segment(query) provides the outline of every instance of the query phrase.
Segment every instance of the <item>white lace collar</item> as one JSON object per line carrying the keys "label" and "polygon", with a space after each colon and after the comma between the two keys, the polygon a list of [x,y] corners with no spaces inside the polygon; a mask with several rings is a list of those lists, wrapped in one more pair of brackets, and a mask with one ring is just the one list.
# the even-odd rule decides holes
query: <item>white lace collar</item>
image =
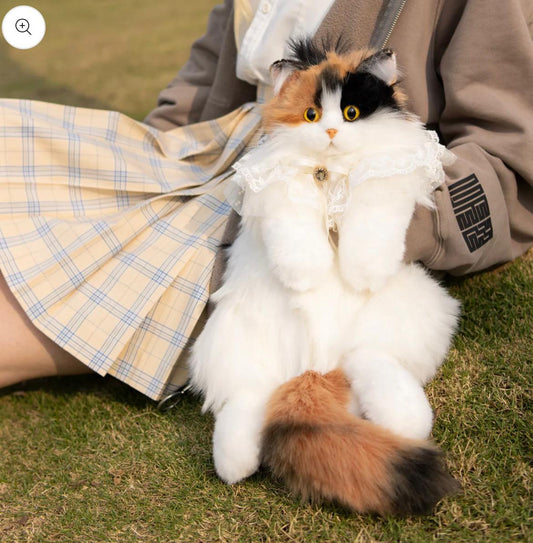
{"label": "white lace collar", "polygon": [[[258,194],[266,187],[274,183],[284,183],[287,196],[291,201],[315,207],[326,205],[327,227],[335,231],[339,217],[343,214],[351,192],[359,185],[370,179],[407,175],[420,168],[427,180],[429,193],[445,181],[444,166],[453,162],[455,156],[439,143],[437,133],[427,130],[425,141],[417,146],[399,147],[392,152],[380,152],[364,158],[354,164],[352,159],[332,157],[322,162],[317,161],[310,157],[297,157],[289,156],[278,148],[269,144],[269,140],[265,136],[261,139],[259,145],[233,165],[235,171],[227,197],[233,207],[243,216],[261,215],[261,207],[256,205],[243,206],[245,194]],[[318,184],[313,178],[313,173],[317,167],[327,168],[328,180]]]}

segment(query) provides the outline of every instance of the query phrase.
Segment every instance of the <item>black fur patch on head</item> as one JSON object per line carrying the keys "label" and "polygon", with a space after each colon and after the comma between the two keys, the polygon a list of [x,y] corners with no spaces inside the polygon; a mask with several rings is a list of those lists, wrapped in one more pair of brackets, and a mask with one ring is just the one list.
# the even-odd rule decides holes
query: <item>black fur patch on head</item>
{"label": "black fur patch on head", "polygon": [[322,86],[329,91],[334,91],[338,88],[343,85],[343,78],[341,78],[337,70],[327,66],[321,73]]}
{"label": "black fur patch on head", "polygon": [[391,498],[391,512],[398,515],[417,514],[428,514],[440,499],[447,495],[457,492],[461,486],[448,472],[444,464],[441,451],[431,448],[418,447],[407,449],[393,465],[393,476],[394,486]]}
{"label": "black fur patch on head", "polygon": [[400,111],[400,107],[394,97],[394,88],[388,85],[382,80],[368,72],[364,71],[356,71],[353,73],[349,73],[346,77],[342,88],[341,105],[342,110],[349,105],[356,106],[360,111],[360,117],[363,118],[369,116],[381,107],[386,107]]}
{"label": "black fur patch on head", "polygon": [[317,87],[314,99],[315,103],[319,108],[321,105],[322,93],[324,89],[333,92],[338,88],[342,87],[343,83],[343,79],[339,75],[338,71],[328,66],[327,66],[321,73],[320,79],[320,83]]}
{"label": "black fur patch on head", "polygon": [[289,48],[292,54],[291,58],[299,67],[299,69],[305,69],[318,64],[327,59],[327,50],[317,46],[311,38],[303,38],[301,39],[291,39],[289,42]]}
{"label": "black fur patch on head", "polygon": [[324,38],[320,45],[315,42],[309,37],[297,39],[291,39],[288,44],[292,55],[291,60],[295,62],[299,67],[299,69],[305,69],[317,65],[326,60],[328,52],[333,52],[339,55],[347,54],[350,50],[350,45],[342,34],[334,39],[330,37]]}

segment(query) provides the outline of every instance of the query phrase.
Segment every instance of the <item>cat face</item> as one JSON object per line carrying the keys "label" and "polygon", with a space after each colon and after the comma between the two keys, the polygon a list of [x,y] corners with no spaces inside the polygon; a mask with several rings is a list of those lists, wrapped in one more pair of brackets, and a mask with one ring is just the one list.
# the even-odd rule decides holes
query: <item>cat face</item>
{"label": "cat face", "polygon": [[373,54],[358,52],[342,55],[332,52],[321,52],[308,41],[292,44],[294,58],[276,62],[272,68],[275,96],[263,109],[265,128],[292,151],[331,156],[353,153],[375,139],[373,133],[383,139],[384,132],[382,124],[396,118],[404,118],[402,110],[404,97],[395,85],[397,78],[396,60],[393,52],[383,51]]}

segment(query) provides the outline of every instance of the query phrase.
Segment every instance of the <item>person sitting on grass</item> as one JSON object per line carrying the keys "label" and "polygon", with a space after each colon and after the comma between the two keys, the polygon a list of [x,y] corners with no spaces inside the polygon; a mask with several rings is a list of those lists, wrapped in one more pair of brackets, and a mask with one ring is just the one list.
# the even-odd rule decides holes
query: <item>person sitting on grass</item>
{"label": "person sitting on grass", "polygon": [[529,84],[533,79],[533,46],[530,22],[533,9],[527,1],[463,0],[458,2],[330,0],[290,0],[274,4],[252,0],[227,0],[211,12],[206,34],[192,45],[191,57],[168,87],[161,92],[157,106],[141,124],[119,113],[16,100],[0,100],[0,273],[0,387],[31,378],[93,371],[114,376],[156,401],[180,387],[187,379],[185,360],[190,344],[201,328],[210,290],[216,289],[221,267],[221,247],[234,238],[236,221],[224,193],[234,163],[261,135],[260,105],[272,94],[268,67],[285,56],[288,39],[311,34],[317,43],[339,38],[346,48],[391,48],[396,51],[409,101],[408,106],[458,158],[446,171],[447,181],[435,191],[436,209],[417,208],[408,233],[405,260],[422,262],[430,269],[463,276],[515,259],[533,246],[533,98]]}

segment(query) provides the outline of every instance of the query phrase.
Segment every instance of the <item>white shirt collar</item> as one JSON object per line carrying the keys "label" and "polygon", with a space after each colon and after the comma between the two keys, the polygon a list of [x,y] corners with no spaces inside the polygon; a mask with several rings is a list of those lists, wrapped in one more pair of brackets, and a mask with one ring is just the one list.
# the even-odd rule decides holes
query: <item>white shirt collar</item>
{"label": "white shirt collar", "polygon": [[[237,77],[254,85],[263,84],[270,85],[269,69],[272,63],[286,57],[288,53],[287,42],[292,38],[314,35],[335,0],[241,0],[236,3],[236,18],[239,22],[239,30],[236,26],[236,34],[238,54],[237,61]],[[252,20],[240,18],[237,10],[245,9],[255,8]],[[242,28],[248,24],[246,31]]]}

